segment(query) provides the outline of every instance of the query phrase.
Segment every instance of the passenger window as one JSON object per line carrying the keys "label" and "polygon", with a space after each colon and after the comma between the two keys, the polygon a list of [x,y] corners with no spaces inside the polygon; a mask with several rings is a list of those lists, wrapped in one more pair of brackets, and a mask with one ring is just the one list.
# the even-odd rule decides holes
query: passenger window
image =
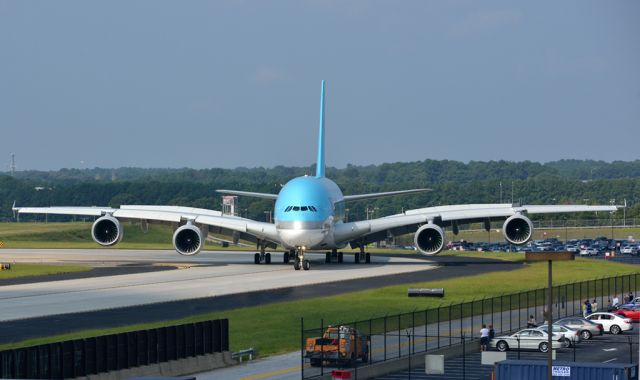
{"label": "passenger window", "polygon": [[308,207],[306,206],[302,206],[301,209],[301,211],[308,211]]}
{"label": "passenger window", "polygon": [[542,332],[538,331],[532,331],[531,334],[531,336],[537,337],[541,337],[543,336]]}
{"label": "passenger window", "polygon": [[600,315],[600,319],[603,320],[609,320],[613,318],[609,315]]}
{"label": "passenger window", "polygon": [[293,209],[293,211],[300,211],[300,207],[296,206],[294,206]]}

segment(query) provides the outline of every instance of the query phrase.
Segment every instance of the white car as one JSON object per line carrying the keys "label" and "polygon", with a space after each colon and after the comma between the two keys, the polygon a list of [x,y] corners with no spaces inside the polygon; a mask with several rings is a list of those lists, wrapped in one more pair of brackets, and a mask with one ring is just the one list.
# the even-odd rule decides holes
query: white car
{"label": "white car", "polygon": [[[503,352],[509,350],[517,350],[521,349],[532,350],[538,350],[541,352],[547,352],[549,348],[548,343],[548,336],[546,332],[536,329],[524,329],[510,335],[498,336],[491,340],[489,346]],[[552,339],[552,349],[558,349],[563,347],[564,338],[554,333]]]}
{"label": "white car", "polygon": [[590,314],[585,318],[589,320],[602,325],[605,332],[609,332],[612,334],[620,334],[621,332],[628,331],[633,329],[632,320],[612,313],[604,312],[598,312]]}
{"label": "white car", "polygon": [[[555,335],[559,335],[563,337],[563,347],[567,348],[572,346],[580,342],[580,330],[572,329],[566,326],[558,325],[553,325],[552,330]],[[549,327],[545,324],[535,328],[538,330],[542,331],[546,333],[548,328]]]}
{"label": "white car", "polygon": [[579,254],[581,256],[596,256],[598,255],[598,251],[596,249],[592,248],[590,248],[580,249]]}

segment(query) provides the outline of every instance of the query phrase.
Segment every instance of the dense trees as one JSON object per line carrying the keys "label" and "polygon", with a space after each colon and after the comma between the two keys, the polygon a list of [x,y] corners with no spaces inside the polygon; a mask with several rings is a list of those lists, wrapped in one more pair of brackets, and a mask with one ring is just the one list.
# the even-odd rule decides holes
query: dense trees
{"label": "dense trees", "polygon": [[[626,198],[630,206],[626,216],[640,216],[640,161],[607,163],[599,161],[565,160],[547,163],[494,161],[465,163],[446,160],[424,160],[426,161],[363,166],[348,165],[345,169],[327,168],[327,175],[338,183],[346,194],[351,194],[422,187],[433,188],[431,192],[416,195],[350,203],[348,207],[350,219],[364,218],[366,207],[374,210],[376,216],[398,213],[405,209],[445,204],[511,201],[524,203],[595,204],[622,203]],[[153,169],[131,168],[105,169],[65,169],[47,172],[35,171],[17,172],[15,178],[0,175],[0,219],[11,218],[11,204],[15,199],[18,205],[46,206],[51,205],[101,205],[118,206],[122,204],[168,204],[220,209],[220,196],[213,191],[220,188],[277,193],[281,185],[295,176],[315,173],[315,167],[288,167],[278,166],[273,168],[201,169]],[[264,211],[272,208],[272,202],[242,197],[240,207],[244,216],[264,220]]]}

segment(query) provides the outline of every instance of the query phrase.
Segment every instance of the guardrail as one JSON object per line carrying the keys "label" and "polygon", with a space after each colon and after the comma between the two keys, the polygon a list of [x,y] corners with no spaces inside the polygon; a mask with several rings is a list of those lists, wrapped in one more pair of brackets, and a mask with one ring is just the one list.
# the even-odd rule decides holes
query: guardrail
{"label": "guardrail", "polygon": [[248,349],[247,349],[232,353],[231,356],[232,359],[238,359],[241,364],[243,362],[242,358],[246,356],[249,356],[249,360],[253,360],[253,358],[256,354],[256,352],[255,348],[250,348]]}

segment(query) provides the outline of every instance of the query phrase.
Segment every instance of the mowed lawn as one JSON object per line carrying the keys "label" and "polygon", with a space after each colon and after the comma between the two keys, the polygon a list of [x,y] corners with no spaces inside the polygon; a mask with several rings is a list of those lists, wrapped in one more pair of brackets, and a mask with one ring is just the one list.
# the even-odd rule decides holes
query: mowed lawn
{"label": "mowed lawn", "polygon": [[[12,269],[8,270],[0,270],[0,279],[8,279],[21,277],[38,276],[66,273],[88,271],[92,268],[84,266],[62,265],[27,264],[25,263],[10,263]],[[0,261],[2,261],[2,256],[0,250]]]}
{"label": "mowed lawn", "polygon": [[[266,355],[293,351],[299,349],[300,332],[300,318],[304,317],[306,326],[318,326],[322,318],[325,324],[360,320],[433,307],[521,291],[544,287],[546,283],[547,270],[546,263],[523,264],[522,269],[439,281],[429,281],[427,276],[424,282],[372,289],[367,289],[342,295],[278,303],[273,304],[191,316],[180,320],[130,326],[105,330],[93,330],[0,346],[0,349],[127,331],[219,318],[228,318],[230,322],[231,350],[253,347],[257,348],[260,355]],[[558,284],[617,275],[634,273],[638,272],[637,266],[578,258],[572,262],[559,262],[554,265],[554,283]],[[406,292],[408,287],[443,287],[446,291],[446,298],[440,299],[407,298]]]}

